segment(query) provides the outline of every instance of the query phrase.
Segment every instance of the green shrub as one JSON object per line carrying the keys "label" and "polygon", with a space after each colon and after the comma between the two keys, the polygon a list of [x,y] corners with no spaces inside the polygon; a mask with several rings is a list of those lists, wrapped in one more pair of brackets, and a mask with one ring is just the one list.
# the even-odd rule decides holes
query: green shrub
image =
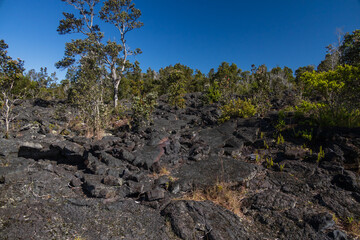
{"label": "green shrub", "polygon": [[343,66],[338,66],[335,70],[331,70],[327,72],[306,72],[302,74],[301,79],[305,86],[305,95],[313,100],[317,98],[317,102],[304,101],[296,108],[297,112],[302,114],[315,120],[315,123],[324,126],[333,126],[356,127],[360,126],[360,114],[359,110],[360,106],[360,67],[345,65]]}
{"label": "green shrub", "polygon": [[214,82],[209,88],[206,95],[206,100],[208,103],[212,103],[217,102],[220,100],[222,95],[220,90],[219,85],[217,81],[214,81]]}
{"label": "green shrub", "polygon": [[151,115],[157,103],[157,93],[149,93],[149,94],[142,96],[137,96],[133,97],[133,102],[131,110],[132,110],[132,123],[136,126],[137,126],[141,125],[147,121],[151,120]]}
{"label": "green shrub", "polygon": [[305,117],[309,118],[309,124],[312,125],[329,126],[352,127],[360,127],[360,113],[359,109],[349,109],[344,106],[335,108],[335,109],[324,103],[316,103],[308,101],[302,101],[301,105],[296,106],[296,110],[295,115],[297,118],[301,117]]}
{"label": "green shrub", "polygon": [[281,111],[278,112],[278,119],[275,125],[275,128],[279,134],[281,132],[286,128],[285,116],[285,112],[281,110]]}
{"label": "green shrub", "polygon": [[184,97],[186,93],[185,84],[184,82],[180,81],[181,82],[176,82],[170,85],[169,89],[169,93],[168,100],[171,105],[174,106],[181,108],[183,108],[186,106]]}
{"label": "green shrub", "polygon": [[234,118],[238,117],[247,118],[252,116],[256,113],[256,109],[254,105],[252,104],[250,100],[243,100],[239,98],[235,100],[231,100],[226,104],[221,107],[222,113],[222,114],[219,120],[222,123],[229,120],[230,118]]}
{"label": "green shrub", "polygon": [[299,130],[297,133],[294,129],[294,133],[295,137],[300,137],[304,139],[305,140],[311,141],[313,137],[313,128],[311,128],[311,131],[306,130],[308,129],[303,130]]}
{"label": "green shrub", "polygon": [[257,113],[261,116],[265,116],[272,107],[272,105],[269,99],[265,96],[258,96],[254,95],[252,98],[252,102],[255,106],[256,104],[256,109]]}

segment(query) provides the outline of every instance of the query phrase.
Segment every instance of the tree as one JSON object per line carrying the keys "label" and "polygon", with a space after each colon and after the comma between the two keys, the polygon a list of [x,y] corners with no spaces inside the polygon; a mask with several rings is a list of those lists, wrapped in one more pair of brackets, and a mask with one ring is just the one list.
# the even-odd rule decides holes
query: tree
{"label": "tree", "polygon": [[232,63],[230,66],[230,64],[226,62],[222,62],[217,71],[215,75],[215,79],[219,85],[219,88],[222,94],[222,98],[227,101],[229,101],[232,96],[233,96],[237,89],[236,88],[240,80],[240,75],[242,70],[238,68],[236,64]]}
{"label": "tree", "polygon": [[32,97],[42,98],[47,99],[54,98],[56,94],[54,93],[59,90],[57,85],[56,83],[58,79],[56,76],[56,72],[50,74],[50,76],[48,75],[47,68],[43,68],[41,67],[39,72],[37,72],[33,69],[29,70],[26,74],[25,76],[31,81],[31,83],[35,85],[34,88],[37,91],[31,91],[32,93]]}
{"label": "tree", "polygon": [[120,39],[121,43],[117,44],[116,42],[108,41],[105,53],[107,54],[105,60],[108,65],[111,72],[111,77],[114,89],[114,105],[116,109],[118,102],[118,88],[121,81],[121,77],[125,70],[127,61],[129,55],[135,55],[141,53],[141,49],[135,49],[135,51],[130,51],[126,43],[126,34],[134,29],[142,27],[143,23],[139,21],[141,15],[141,11],[135,8],[135,4],[130,0],[106,0],[100,12],[100,18],[107,22],[112,24],[116,27],[120,34]]}
{"label": "tree", "polygon": [[341,46],[340,45],[340,50],[341,54],[340,61],[343,64],[355,65],[360,63],[360,29],[358,29],[349,34],[349,33],[345,34],[343,42]]}
{"label": "tree", "polygon": [[318,72],[322,72],[330,70],[335,70],[335,69],[340,63],[340,59],[341,55],[340,46],[342,45],[343,39],[343,33],[341,29],[337,29],[336,31],[337,41],[336,43],[328,45],[326,48],[327,49],[327,53],[324,60],[318,65],[317,70]]}
{"label": "tree", "polygon": [[[192,88],[190,84],[193,78],[193,69],[185,65],[178,63],[173,66],[171,65],[166,67],[159,70],[159,78],[156,82],[159,86],[157,90],[158,90],[159,95],[170,93],[171,90],[174,94],[173,90],[177,89],[185,94],[189,88]],[[178,84],[177,81],[181,81]],[[177,87],[174,86],[176,85]]]}
{"label": "tree", "polygon": [[283,69],[281,67],[277,67],[273,68],[270,72],[270,89],[271,93],[276,97],[274,98],[282,98],[285,91],[291,88],[294,81],[293,73],[292,69],[289,68],[285,66]]}
{"label": "tree", "polygon": [[252,85],[253,83],[252,89],[253,87],[253,92],[258,94],[260,98],[267,97],[270,91],[270,73],[269,73],[265,64],[264,64],[257,67],[254,65],[252,65],[252,74],[253,80]]}
{"label": "tree", "polygon": [[147,93],[152,92],[156,92],[155,80],[157,76],[157,74],[155,70],[153,70],[149,67],[143,77],[144,83],[144,91]]}
{"label": "tree", "polygon": [[317,70],[318,72],[322,72],[326,71],[333,70],[339,65],[340,61],[340,55],[339,48],[334,46],[330,44],[330,45],[326,47],[327,49],[327,53],[324,60],[318,65]]}
{"label": "tree", "polygon": [[108,41],[104,44],[102,42],[104,35],[100,30],[99,25],[95,24],[97,14],[96,10],[100,0],[61,0],[71,5],[78,11],[78,17],[70,13],[63,13],[65,19],[61,20],[58,29],[59,34],[77,33],[81,33],[87,38],[74,40],[66,45],[64,58],[55,65],[59,68],[62,67],[69,67],[77,62],[77,55],[82,58],[91,56],[97,58],[97,64],[105,68],[109,71],[102,73],[104,78],[110,78],[113,86],[114,106],[117,107],[118,103],[118,98],[119,86],[125,70],[131,66],[128,63],[128,56],[141,53],[140,48],[133,51],[130,50],[126,42],[126,37],[127,33],[134,29],[142,27],[143,23],[138,20],[141,15],[140,10],[136,9],[131,0],[106,0],[98,13],[100,18],[106,22],[113,24],[120,33],[120,45],[115,41]]}
{"label": "tree", "polygon": [[296,70],[295,71],[295,83],[301,87],[302,85],[301,77],[303,73],[308,72],[313,72],[315,69],[316,68],[312,65],[307,65],[309,66],[300,67]]}
{"label": "tree", "polygon": [[101,84],[101,75],[102,69],[98,65],[96,59],[92,58],[83,58],[81,61],[81,66],[78,70],[76,74],[76,82],[75,86],[71,90],[72,100],[78,105],[81,112],[81,116],[87,126],[88,134],[99,134],[103,124],[106,117],[106,110],[102,100],[103,92],[103,84]]}
{"label": "tree", "polygon": [[191,82],[189,86],[189,91],[192,92],[203,92],[205,89],[205,84],[207,83],[207,79],[205,75],[200,70],[196,69],[195,72],[195,74],[192,81]]}
{"label": "tree", "polygon": [[1,116],[5,123],[6,136],[8,134],[10,126],[10,122],[15,118],[12,115],[12,109],[15,102],[20,98],[21,94],[25,92],[25,88],[20,90],[17,85],[24,79],[22,74],[24,70],[24,63],[21,59],[15,60],[8,56],[6,50],[8,47],[4,40],[0,40],[0,84],[1,94],[0,98],[1,104]]}

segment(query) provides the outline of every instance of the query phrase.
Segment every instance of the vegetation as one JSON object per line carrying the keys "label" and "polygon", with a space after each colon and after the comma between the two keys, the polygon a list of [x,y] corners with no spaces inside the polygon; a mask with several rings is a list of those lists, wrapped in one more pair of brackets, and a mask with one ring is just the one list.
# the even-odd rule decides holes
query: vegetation
{"label": "vegetation", "polygon": [[[68,68],[66,78],[59,82],[55,73],[48,73],[46,66],[38,72],[32,69],[25,73],[23,60],[13,60],[6,52],[7,45],[3,39],[0,43],[0,53],[1,117],[5,132],[9,132],[11,122],[14,118],[11,113],[14,104],[17,100],[25,98],[39,98],[47,100],[66,99],[80,110],[78,121],[85,123],[88,132],[94,134],[109,126],[109,120],[120,118],[119,111],[124,106],[119,106],[120,100],[126,99],[131,102],[129,118],[131,118],[133,127],[144,124],[149,120],[159,96],[166,95],[168,103],[174,108],[182,108],[186,107],[185,94],[193,92],[202,92],[205,104],[215,104],[222,112],[218,122],[222,123],[232,118],[247,118],[255,115],[263,117],[271,110],[279,110],[292,109],[295,113],[299,124],[311,125],[310,127],[323,126],[360,127],[360,121],[360,57],[360,29],[346,34],[338,34],[337,44],[327,46],[327,53],[319,66],[302,66],[294,71],[286,66],[268,69],[266,65],[252,66],[250,71],[243,71],[234,63],[222,62],[216,70],[212,68],[207,75],[180,63],[162,68],[157,72],[150,68],[143,72],[138,61],[130,62],[130,56],[142,53],[140,49],[131,50],[127,42],[127,33],[142,27],[141,12],[131,0],[61,0],[74,8],[74,13],[65,13],[57,28],[58,34],[78,34],[76,39],[66,43],[64,56],[62,60],[56,63],[57,68]],[[278,122],[274,124],[276,131],[275,140],[279,145],[285,141],[281,132],[287,129],[286,117],[280,110]],[[118,41],[105,41],[106,33],[101,31],[103,24],[110,24],[118,34]],[[313,137],[311,128],[305,128],[294,132],[295,136],[311,142]]]}
{"label": "vegetation", "polygon": [[346,65],[339,65],[336,69],[318,73],[314,71],[304,73],[301,78],[302,81],[305,85],[305,94],[310,99],[320,99],[316,101],[304,101],[299,109],[301,109],[304,114],[308,114],[316,120],[318,124],[329,126],[338,126],[355,127],[360,126],[360,115],[359,108],[360,104],[358,100],[360,96],[360,68],[356,66]]}
{"label": "vegetation", "polygon": [[224,182],[219,182],[212,186],[205,189],[196,189],[189,193],[181,199],[185,200],[204,201],[208,200],[213,202],[227,209],[240,216],[241,214],[241,201],[245,195],[245,188],[239,188],[238,186],[234,186],[230,183]]}
{"label": "vegetation", "polygon": [[140,96],[136,96],[133,98],[132,113],[132,124],[135,126],[139,126],[145,124],[144,120],[145,121],[147,121],[151,120],[151,114],[154,109],[156,105],[157,101],[156,102],[157,97],[156,93],[151,93],[144,95]]}
{"label": "vegetation", "polygon": [[325,157],[325,153],[322,146],[320,146],[319,152],[317,156],[317,162],[319,162]]}
{"label": "vegetation", "polygon": [[6,50],[8,47],[4,40],[0,40],[0,84],[1,94],[0,99],[1,111],[1,115],[2,119],[5,123],[5,134],[7,137],[9,132],[10,126],[10,122],[15,118],[12,114],[12,109],[16,100],[20,99],[20,96],[24,93],[25,89],[21,86],[23,78],[22,73],[24,70],[23,64],[25,63],[20,59],[14,60],[8,55]]}
{"label": "vegetation", "polygon": [[220,122],[224,122],[230,119],[230,118],[234,118],[238,117],[247,118],[253,116],[256,112],[255,106],[253,105],[249,99],[245,100],[243,100],[239,98],[239,99],[234,100],[230,100],[228,103],[224,104],[221,108],[222,112],[222,116],[219,120]]}
{"label": "vegetation", "polygon": [[[118,104],[118,92],[123,73],[129,67],[128,56],[141,53],[140,49],[130,51],[126,43],[126,36],[128,32],[140,27],[144,24],[138,20],[141,15],[141,11],[136,8],[132,0],[106,0],[98,13],[96,11],[99,0],[88,0],[84,1],[78,0],[62,0],[75,8],[78,12],[77,17],[71,13],[64,13],[65,19],[61,20],[57,30],[59,34],[80,33],[87,37],[84,39],[78,39],[66,44],[65,55],[63,59],[55,65],[59,68],[62,67],[69,67],[77,62],[76,56],[80,56],[80,59],[89,58],[94,60],[98,68],[102,70],[100,74],[105,79],[111,79],[111,83],[114,91],[114,107],[116,108]],[[116,28],[120,35],[121,42],[111,41],[103,42],[104,34],[100,29],[100,27],[95,21],[98,14],[101,20],[111,24]]]}

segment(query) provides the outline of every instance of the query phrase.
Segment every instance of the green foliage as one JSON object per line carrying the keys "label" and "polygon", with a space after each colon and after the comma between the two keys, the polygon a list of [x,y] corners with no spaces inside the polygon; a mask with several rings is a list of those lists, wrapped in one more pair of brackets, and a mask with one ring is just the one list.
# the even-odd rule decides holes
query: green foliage
{"label": "green foliage", "polygon": [[203,92],[206,84],[207,84],[208,80],[204,74],[199,70],[197,69],[195,72],[195,74],[189,84],[187,91],[190,92]]}
{"label": "green foliage", "polygon": [[63,99],[67,97],[65,91],[68,91],[65,80],[61,84],[57,84],[58,79],[55,72],[49,75],[46,67],[44,68],[40,67],[40,72],[37,72],[33,69],[29,70],[25,76],[30,83],[28,93],[29,96],[33,98],[39,98],[48,100],[57,99]]}
{"label": "green foliage", "polygon": [[295,83],[298,85],[302,85],[301,77],[304,73],[308,72],[312,73],[315,69],[316,68],[312,65],[307,65],[309,66],[299,67],[295,72]]}
{"label": "green foliage", "polygon": [[157,103],[157,94],[155,93],[150,93],[143,96],[137,96],[133,97],[133,101],[131,109],[132,111],[132,124],[135,126],[139,126],[145,124],[147,120],[148,121],[151,120],[151,115]]}
{"label": "green foliage", "polygon": [[170,93],[170,91],[174,92],[175,91],[179,91],[180,89],[175,90],[177,89],[174,85],[172,89],[168,87],[177,83],[175,82],[180,82],[177,87],[178,88],[180,87],[183,94],[190,91],[193,85],[191,84],[193,80],[193,70],[187,66],[178,63],[173,66],[168,66],[159,70],[159,75],[155,81],[154,80],[154,84],[158,86],[155,87],[157,92],[161,95]]}
{"label": "green foliage", "polygon": [[318,155],[317,156],[317,162],[319,162],[325,157],[325,153],[322,146],[320,146]]}
{"label": "green foliage", "polygon": [[265,149],[269,149],[269,145],[267,143],[265,139],[263,140],[263,144],[265,148]]}
{"label": "green foliage", "polygon": [[220,116],[219,122],[223,122],[227,121],[231,118],[235,118],[239,117],[243,118],[247,118],[252,116],[256,113],[256,109],[249,99],[245,100],[239,98],[235,100],[230,100],[229,102],[225,104],[221,107],[222,113],[221,118]]}
{"label": "green foliage", "polygon": [[360,84],[360,68],[355,66],[346,65],[342,66],[338,66],[335,70],[331,70],[327,72],[315,73],[317,72],[307,72],[303,74],[301,78],[305,84],[306,88],[305,89],[307,95],[311,97],[321,96],[326,104],[327,104],[331,107],[335,107],[341,105],[345,100],[345,104],[352,106],[358,107],[360,104],[358,100],[360,95],[359,96]]}
{"label": "green foliage", "polygon": [[218,82],[216,81],[214,81],[211,85],[207,91],[206,96],[206,101],[211,104],[215,102],[219,102],[222,96],[219,86]]}
{"label": "green foliage", "polygon": [[218,83],[221,94],[224,101],[228,101],[236,91],[237,85],[240,79],[241,69],[238,68],[236,64],[232,63],[230,66],[230,64],[226,62],[222,62],[214,76],[214,80]]}
{"label": "green foliage", "polygon": [[107,126],[110,110],[109,106],[104,103],[103,97],[105,94],[107,89],[101,77],[103,69],[100,68],[97,64],[97,60],[96,56],[88,55],[88,57],[80,60],[80,68],[78,68],[73,80],[72,87],[70,88],[68,97],[70,101],[78,107],[82,120],[87,125],[87,134],[91,135],[96,134],[94,135],[100,134],[102,129]]}
{"label": "green foliage", "polygon": [[318,65],[317,70],[319,72],[324,72],[328,71],[333,70],[339,65],[340,57],[340,53],[337,48],[331,45],[330,45],[326,47],[328,52],[325,57],[325,59]]}
{"label": "green foliage", "polygon": [[261,159],[261,158],[259,154],[257,154],[256,153],[255,158],[256,163],[259,163]]}
{"label": "green foliage", "polygon": [[15,60],[8,56],[6,50],[8,47],[4,40],[0,40],[0,114],[1,120],[5,121],[5,134],[7,138],[10,126],[10,122],[13,120],[12,111],[15,101],[25,96],[26,92],[26,86],[23,86],[23,80],[27,80],[23,76],[24,66],[23,68],[24,63],[21,59]]}
{"label": "green foliage", "polygon": [[283,136],[281,135],[283,134],[279,134],[277,138],[277,145],[284,144],[285,141]]}
{"label": "green foliage", "polygon": [[285,164],[280,164],[279,167],[280,172],[282,172],[285,166]]}
{"label": "green foliage", "polygon": [[280,132],[284,130],[286,126],[285,120],[279,120],[276,126],[275,127],[278,132]]}
{"label": "green foliage", "polygon": [[274,163],[272,158],[268,159],[267,157],[266,159],[266,166],[268,169],[274,166]]}
{"label": "green foliage", "polygon": [[155,79],[157,73],[153,70],[150,68],[148,68],[145,74],[142,75],[142,79],[144,84],[144,92],[147,93],[153,92],[157,92],[157,87],[155,83],[156,80]]}
{"label": "green foliage", "polygon": [[[55,65],[59,68],[66,68],[73,65],[80,67],[81,63],[78,59],[82,60],[89,57],[96,59],[96,67],[102,69],[100,79],[110,79],[111,85],[113,92],[114,108],[118,103],[118,98],[119,86],[124,73],[129,67],[128,56],[142,53],[140,49],[130,50],[126,43],[126,34],[134,29],[139,28],[144,24],[138,20],[141,15],[141,11],[137,9],[131,0],[110,0],[102,1],[103,5],[101,9],[96,5],[100,2],[99,0],[90,0],[86,1],[78,0],[62,0],[71,5],[78,11],[77,15],[70,13],[64,13],[64,19],[60,21],[58,31],[60,34],[77,33],[82,33],[86,38],[73,40],[66,44],[64,58]],[[120,43],[112,41],[103,42],[104,34],[100,31],[100,27],[93,21],[97,20],[96,15],[102,20],[113,25],[117,30],[120,35]],[[97,12],[98,8],[101,11]]]}
{"label": "green foliage", "polygon": [[272,108],[272,104],[271,104],[269,99],[265,97],[262,97],[256,94],[251,98],[252,102],[256,108],[257,113],[261,116],[265,116],[268,111]]}
{"label": "green foliage", "polygon": [[315,119],[318,109],[324,106],[324,104],[311,102],[309,101],[303,100],[299,105],[295,106],[295,116],[296,118],[309,117]]}
{"label": "green foliage", "polygon": [[309,132],[306,128],[305,130],[300,130],[297,132],[296,133],[294,129],[294,133],[295,137],[300,137],[304,139],[304,140],[311,141],[313,137],[313,133],[312,135],[313,130],[312,128]]}
{"label": "green foliage", "polygon": [[345,65],[343,66],[339,66],[334,70],[319,73],[313,72],[307,72],[303,74],[301,78],[305,85],[305,94],[311,99],[321,98],[317,102],[303,101],[297,108],[297,113],[302,113],[306,116],[312,118],[316,124],[327,126],[336,126],[355,127],[360,126],[360,114],[359,110],[360,104],[358,100],[360,97],[360,68],[356,66]]}
{"label": "green foliage", "polygon": [[279,67],[274,68],[270,71],[269,76],[270,81],[269,86],[270,84],[270,88],[269,90],[273,98],[275,98],[279,99],[283,98],[284,94],[285,91],[292,88],[292,84],[294,81],[293,71],[289,68],[285,66],[283,69]]}
{"label": "green foliage", "polygon": [[185,107],[185,101],[184,97],[186,93],[186,80],[184,75],[182,71],[174,69],[170,74],[168,77],[168,81],[170,85],[168,89],[168,100],[171,105],[176,107],[183,108]]}
{"label": "green foliage", "polygon": [[342,64],[356,65],[360,63],[360,29],[358,29],[349,34],[348,32],[344,37],[344,39],[342,44],[340,47],[341,56],[340,60]]}
{"label": "green foliage", "polygon": [[260,139],[264,139],[265,135],[264,131],[263,133],[262,131],[260,134]]}

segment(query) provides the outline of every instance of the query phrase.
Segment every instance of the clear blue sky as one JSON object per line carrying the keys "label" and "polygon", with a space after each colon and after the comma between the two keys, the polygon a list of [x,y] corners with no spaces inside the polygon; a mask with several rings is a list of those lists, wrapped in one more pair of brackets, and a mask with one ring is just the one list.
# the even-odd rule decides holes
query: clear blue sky
{"label": "clear blue sky", "polygon": [[[206,73],[212,68],[216,68],[224,61],[237,64],[242,70],[249,70],[252,63],[256,65],[265,64],[270,68],[278,66],[288,66],[294,70],[301,66],[312,64],[317,66],[324,57],[327,45],[336,42],[336,29],[340,28],[347,33],[360,28],[360,0],[245,0],[133,0],[142,13],[143,28],[135,30],[128,34],[128,43],[132,49],[141,48],[144,53],[136,57],[144,72],[149,67],[155,70],[179,62],[188,66]],[[59,21],[62,17],[62,12],[72,12],[73,8],[59,0],[0,0],[0,39],[4,39],[9,46],[8,52],[11,57],[24,59],[26,70],[34,69],[39,71],[40,67],[47,67],[50,73],[56,70],[61,81],[66,72],[58,70],[54,67],[55,63],[63,57],[65,43],[72,38],[78,38],[78,35],[58,35],[56,31]],[[103,28],[105,39],[119,39],[116,30],[109,25]]]}

